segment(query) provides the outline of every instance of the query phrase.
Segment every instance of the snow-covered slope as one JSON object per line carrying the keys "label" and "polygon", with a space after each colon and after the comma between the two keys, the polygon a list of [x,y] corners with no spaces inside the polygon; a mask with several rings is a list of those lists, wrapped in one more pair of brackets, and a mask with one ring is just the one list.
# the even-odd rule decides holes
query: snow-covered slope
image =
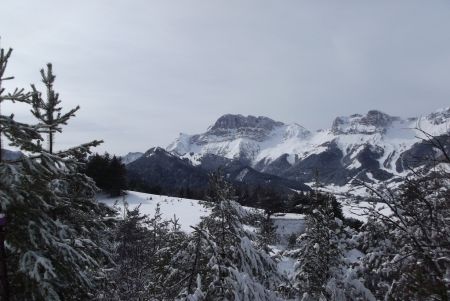
{"label": "snow-covered slope", "polygon": [[[140,212],[151,217],[154,215],[157,204],[160,204],[161,213],[164,219],[168,220],[176,216],[179,220],[181,226],[181,230],[190,233],[194,230],[190,227],[196,225],[201,221],[201,217],[209,214],[210,210],[204,206],[204,202],[196,200],[141,193],[127,190],[127,194],[123,197],[114,197],[98,196],[98,200],[110,206],[117,206],[123,209],[123,204],[125,200],[129,205],[131,209],[140,206]],[[291,274],[294,269],[295,259],[287,256],[281,255],[281,251],[287,249],[288,237],[293,234],[298,235],[304,232],[305,228],[304,216],[299,214],[291,214],[276,214],[272,217],[279,240],[276,246],[272,246],[273,252],[278,253],[278,269],[283,273],[287,275]],[[247,231],[257,231],[254,227],[247,225],[243,225]],[[248,210],[255,210],[253,208],[243,207]]]}
{"label": "snow-covered slope", "polygon": [[128,190],[126,195],[122,197],[113,197],[99,196],[98,200],[108,205],[113,206],[117,201],[117,206],[123,209],[123,201],[127,202],[132,209],[140,204],[140,213],[152,216],[154,215],[157,204],[160,204],[161,212],[164,219],[168,220],[173,219],[175,215],[179,220],[182,230],[186,232],[191,232],[193,229],[189,227],[199,223],[202,216],[205,216],[209,214],[209,209],[202,205],[201,201],[189,199],[142,193]]}
{"label": "snow-covered slope", "polygon": [[[126,191],[126,195],[121,197],[109,197],[105,195],[98,195],[97,200],[110,206],[116,206],[122,209],[125,201],[131,209],[140,206],[140,212],[149,216],[153,216],[159,203],[163,219],[169,220],[175,217],[178,218],[182,230],[188,233],[192,231],[191,226],[195,226],[201,221],[201,217],[206,216],[210,214],[210,209],[204,205],[205,201],[159,195],[143,193],[132,191]],[[289,235],[295,233],[302,233],[304,230],[304,215],[290,213],[286,214],[275,214],[272,218],[277,228],[278,235],[285,241]],[[243,207],[249,210],[259,210],[247,207]]]}
{"label": "snow-covered slope", "polygon": [[414,128],[418,127],[434,136],[448,134],[450,130],[450,107],[436,111],[423,117],[404,119],[373,110],[364,115],[359,114],[337,117],[330,128],[312,133],[298,124],[286,124],[262,117],[235,115],[224,115],[203,134],[193,135],[183,134],[166,148],[167,150],[183,158],[187,158],[195,165],[199,165],[205,155],[210,154],[246,162],[257,170],[296,180],[309,181],[312,175],[310,170],[315,169],[320,171],[326,182],[341,185],[340,179],[347,179],[363,172],[365,180],[385,180],[403,174],[408,164],[407,159],[417,152],[425,152],[417,146],[421,141],[418,137],[425,136]]}
{"label": "snow-covered slope", "polygon": [[137,160],[138,159],[143,156],[143,153],[139,152],[130,152],[124,156],[121,157],[122,163],[126,165]]}
{"label": "snow-covered slope", "polygon": [[306,225],[305,220],[305,216],[301,214],[289,213],[275,213],[271,218],[276,228],[276,231],[280,244],[287,245],[289,237],[294,234],[304,233]]}

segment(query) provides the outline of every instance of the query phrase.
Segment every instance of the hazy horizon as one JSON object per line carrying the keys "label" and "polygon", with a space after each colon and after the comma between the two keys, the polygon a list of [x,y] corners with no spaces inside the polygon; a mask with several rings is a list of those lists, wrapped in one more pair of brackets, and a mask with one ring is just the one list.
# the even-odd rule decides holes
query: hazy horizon
{"label": "hazy horizon", "polygon": [[[95,139],[105,139],[105,144],[96,150],[120,154],[135,151],[144,151],[153,146],[166,146],[182,132],[190,134],[202,133],[223,114],[264,116],[286,123],[297,123],[312,131],[330,127],[334,117],[359,113],[363,114],[372,109],[407,118],[424,115],[450,105],[450,2],[440,1],[429,3],[418,1],[319,1],[222,1],[163,2],[151,1],[79,1],[71,3],[45,0],[37,2],[19,0],[3,5],[0,21],[1,48],[15,48],[6,75],[13,75],[17,78],[6,86],[29,87],[30,82],[40,85],[39,69],[52,61],[56,77],[55,89],[61,94],[65,110],[80,104],[78,116],[71,121],[64,134],[56,138],[60,148]],[[30,121],[28,109],[19,106],[16,119]],[[4,111],[8,113],[12,106],[4,106]]]}

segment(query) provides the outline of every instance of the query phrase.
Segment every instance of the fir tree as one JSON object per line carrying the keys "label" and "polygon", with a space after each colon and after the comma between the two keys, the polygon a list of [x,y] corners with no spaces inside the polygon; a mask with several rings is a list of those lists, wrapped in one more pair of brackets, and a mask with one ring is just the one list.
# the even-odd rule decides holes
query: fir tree
{"label": "fir tree", "polygon": [[178,289],[180,293],[178,298],[185,300],[274,300],[278,298],[274,291],[280,280],[275,264],[267,254],[257,248],[253,240],[255,236],[244,230],[242,222],[247,213],[242,207],[230,199],[234,194],[230,185],[225,180],[221,173],[213,173],[210,180],[209,199],[212,207],[210,216],[204,218],[200,225],[194,228],[194,233],[188,241],[186,246],[175,257],[176,267],[182,264],[183,268],[173,269],[172,278],[181,279]]}
{"label": "fir tree", "polygon": [[[8,261],[8,273],[12,300],[66,300],[90,298],[98,280],[102,275],[100,268],[108,257],[103,248],[103,240],[111,210],[97,203],[94,198],[96,189],[92,180],[79,173],[79,163],[74,159],[89,152],[90,147],[98,145],[100,141],[95,141],[63,151],[56,152],[42,149],[40,142],[42,138],[39,133],[53,133],[61,130],[61,126],[66,123],[73,113],[55,118],[51,123],[32,126],[17,122],[10,116],[0,115],[0,122],[3,134],[7,137],[10,144],[26,152],[26,156],[15,161],[0,163],[0,195],[2,211],[8,216],[8,227],[6,234]],[[13,100],[11,95],[24,99],[26,94],[19,95],[17,91],[2,99]]]}
{"label": "fir tree", "polygon": [[97,298],[101,300],[172,300],[175,296],[173,290],[164,285],[169,282],[170,275],[167,267],[172,259],[173,254],[177,253],[184,244],[186,235],[181,230],[176,216],[171,220],[164,220],[158,203],[153,216],[142,215],[139,210],[139,205],[131,210],[125,201],[123,207],[123,216],[114,232],[112,239],[114,243],[111,251],[115,263],[108,271],[108,275],[103,287],[98,291]]}
{"label": "fir tree", "polygon": [[269,253],[269,245],[276,243],[278,239],[277,238],[276,227],[273,222],[271,218],[271,214],[265,212],[265,214],[261,215],[259,223],[258,232],[258,236],[257,238],[259,246],[260,247],[265,250],[265,252]]}
{"label": "fir tree", "polygon": [[124,164],[122,163],[120,158],[114,155],[111,157],[107,152],[103,155],[95,154],[89,157],[85,169],[85,173],[95,181],[97,186],[105,192],[112,196],[118,196],[122,195],[127,187],[126,168]]}
{"label": "fir tree", "polygon": [[[40,138],[39,134],[32,128],[24,124],[19,124],[13,120],[13,115],[9,116],[3,116],[1,110],[2,105],[5,101],[29,103],[30,99],[29,98],[30,94],[24,92],[24,89],[15,89],[13,93],[9,93],[5,94],[5,88],[2,87],[4,81],[15,79],[11,76],[5,78],[5,73],[9,59],[12,53],[12,48],[5,51],[2,47],[0,50],[0,164],[2,164],[3,158],[2,159],[3,152],[2,137],[4,133],[10,140],[12,145],[27,144],[27,147],[32,147],[32,143],[26,143],[31,139],[39,140]],[[0,244],[0,295],[2,299],[7,300],[9,299],[9,288],[5,247],[4,248],[5,234],[5,225],[0,225],[0,233],[1,237]],[[6,221],[5,209],[3,205],[0,209],[0,213],[3,221]],[[5,126],[5,132],[3,129]]]}
{"label": "fir tree", "polygon": [[2,84],[6,81],[14,79],[14,76],[5,76],[6,69],[13,50],[11,48],[6,51],[2,48],[0,48],[0,115],[1,119],[0,128],[0,162],[2,162],[2,151],[3,147],[2,142],[2,135],[6,135],[12,146],[18,147],[21,145],[27,150],[36,150],[35,145],[28,140],[33,140],[37,141],[41,139],[40,135],[36,132],[36,128],[28,125],[15,122],[13,118],[13,115],[9,116],[2,115],[1,109],[2,105],[5,101],[15,102],[30,103],[30,94],[23,89],[16,88],[12,93],[5,93],[5,89]]}
{"label": "fir tree", "polygon": [[110,177],[110,181],[109,185],[110,187],[109,192],[111,196],[118,196],[122,194],[124,189],[126,188],[126,169],[120,158],[119,158],[114,155],[109,163],[108,169]]}
{"label": "fir tree", "polygon": [[341,221],[335,217],[331,199],[328,195],[323,195],[315,191],[315,205],[306,218],[306,232],[299,237],[299,248],[297,256],[298,260],[295,277],[295,285],[303,300],[317,300],[326,299],[328,295],[326,288],[327,283],[332,278],[333,269],[339,267],[342,254],[339,245],[339,234],[341,225]]}
{"label": "fir tree", "polygon": [[47,63],[47,70],[41,69],[41,73],[42,81],[46,88],[46,93],[45,100],[42,96],[42,93],[36,89],[35,85],[31,85],[33,93],[32,94],[32,102],[33,108],[31,112],[44,126],[41,127],[40,132],[48,134],[48,147],[47,151],[52,154],[54,150],[54,144],[55,134],[62,131],[61,126],[67,124],[67,122],[70,118],[75,116],[75,113],[81,108],[78,106],[70,110],[66,113],[62,114],[62,107],[59,106],[61,102],[59,98],[59,93],[55,92],[53,87],[56,76],[53,74],[52,63]]}
{"label": "fir tree", "polygon": [[118,222],[112,238],[114,242],[112,252],[115,265],[108,273],[106,284],[103,290],[98,294],[98,298],[102,300],[106,299],[123,300],[137,300],[145,298],[148,294],[148,289],[149,279],[152,274],[150,265],[148,264],[151,259],[152,251],[151,231],[148,229],[149,221],[147,216],[141,215],[138,206],[133,209],[129,209],[128,204],[124,202],[123,215],[122,219]]}
{"label": "fir tree", "polygon": [[[450,163],[450,157],[448,153],[448,146],[443,142],[449,136],[434,137],[422,131],[425,136],[425,142],[435,147],[434,156],[428,166],[435,166],[430,170],[425,169],[411,170],[411,174],[404,179],[404,184],[394,190],[386,186],[376,187],[364,185],[372,194],[369,200],[370,206],[366,207],[369,218],[359,237],[362,250],[366,253],[362,265],[363,277],[366,285],[375,295],[378,299],[393,300],[450,300],[450,281],[448,276],[450,272],[450,196],[448,167]],[[378,210],[376,205],[384,204],[385,210]],[[427,158],[422,158],[425,163]]]}
{"label": "fir tree", "polygon": [[364,226],[361,241],[363,250],[367,253],[364,262],[366,284],[379,298],[411,300],[448,300],[450,295],[450,282],[447,276],[450,270],[450,207],[449,203],[450,195],[447,175],[443,178],[416,173],[415,178],[408,179],[405,185],[394,192],[386,188],[385,192],[377,190],[376,194],[378,203],[384,203],[392,212],[387,214],[373,208],[368,208],[370,215],[369,222]]}

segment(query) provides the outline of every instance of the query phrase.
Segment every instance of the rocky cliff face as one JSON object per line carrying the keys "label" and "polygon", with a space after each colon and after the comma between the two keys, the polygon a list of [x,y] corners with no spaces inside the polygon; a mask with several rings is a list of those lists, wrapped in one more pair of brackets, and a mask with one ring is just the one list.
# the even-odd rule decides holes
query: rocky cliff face
{"label": "rocky cliff face", "polygon": [[167,150],[182,156],[189,153],[198,154],[202,156],[206,154],[212,154],[230,159],[236,159],[251,165],[257,158],[260,153],[265,147],[264,145],[270,143],[277,143],[278,139],[287,140],[293,139],[300,140],[307,136],[311,133],[297,124],[287,125],[281,122],[278,122],[266,117],[260,117],[236,115],[227,114],[219,118],[205,133],[196,135],[190,135],[182,134],[171,144],[167,148]]}
{"label": "rocky cliff face", "polygon": [[240,114],[236,115],[231,114],[227,114],[220,117],[213,126],[209,130],[210,133],[220,132],[230,130],[234,130],[241,131],[246,129],[253,130],[258,129],[264,131],[272,131],[275,127],[284,125],[282,124],[284,123],[275,121],[267,117],[260,116],[258,117],[252,116],[250,115],[246,117]]}
{"label": "rocky cliff face", "polygon": [[392,126],[394,122],[398,122],[402,120],[398,117],[394,117],[379,111],[371,110],[365,115],[355,114],[348,117],[337,117],[334,121],[331,128],[331,132],[336,135],[347,134],[364,134],[369,135],[377,133],[385,133],[388,128]]}

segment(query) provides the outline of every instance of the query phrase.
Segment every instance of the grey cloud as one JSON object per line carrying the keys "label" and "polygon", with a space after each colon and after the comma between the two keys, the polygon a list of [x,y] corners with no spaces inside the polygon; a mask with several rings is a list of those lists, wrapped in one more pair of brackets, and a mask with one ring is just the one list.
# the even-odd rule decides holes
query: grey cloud
{"label": "grey cloud", "polygon": [[[80,104],[82,109],[59,142],[64,146],[102,137],[107,142],[99,149],[117,153],[145,150],[154,145],[166,145],[182,131],[189,133],[202,132],[222,114],[233,113],[264,115],[285,122],[297,122],[310,129],[328,127],[335,116],[367,111],[373,108],[401,116],[421,115],[450,104],[450,1],[232,1],[105,1],[10,1],[2,6],[0,29],[3,47],[11,46],[16,49],[9,69],[17,78],[14,84],[27,87],[31,82],[39,82],[39,70],[48,61],[53,62],[57,80],[56,86],[68,108]],[[17,116],[27,116],[24,108]]]}

